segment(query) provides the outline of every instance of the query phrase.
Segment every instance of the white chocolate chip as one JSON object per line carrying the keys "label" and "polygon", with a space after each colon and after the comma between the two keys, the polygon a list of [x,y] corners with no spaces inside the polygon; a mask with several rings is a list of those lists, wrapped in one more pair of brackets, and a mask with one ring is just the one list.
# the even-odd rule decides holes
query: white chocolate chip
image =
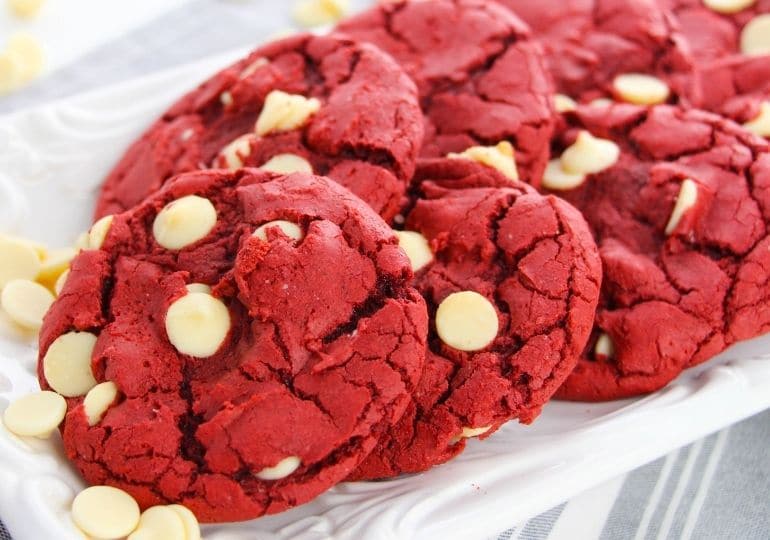
{"label": "white chocolate chip", "polygon": [[36,280],[48,286],[52,285],[69,267],[70,263],[78,253],[76,248],[69,248],[52,249],[42,261],[42,266]]}
{"label": "white chocolate chip", "polygon": [[149,508],[142,513],[137,527],[134,533],[128,536],[128,540],[185,540],[186,534],[185,528],[182,519],[178,513],[167,506],[154,506]]}
{"label": "white chocolate chip", "polygon": [[486,433],[490,430],[492,426],[488,424],[488,426],[474,428],[470,427],[464,427],[461,434],[461,438],[470,438],[477,437]]}
{"label": "white chocolate chip", "polygon": [[100,422],[104,414],[115,400],[118,394],[118,389],[116,384],[110,380],[99,384],[90,389],[83,400],[84,411],[90,426],[94,426]]}
{"label": "white chocolate chip", "polygon": [[435,323],[437,332],[442,341],[451,347],[463,351],[475,351],[483,349],[493,342],[497,335],[499,324],[498,316],[494,307],[485,297],[476,292],[470,291],[464,291],[451,294],[441,302],[436,313]]}
{"label": "white chocolate chip", "polygon": [[260,57],[246,67],[240,74],[239,79],[244,79],[249,77],[255,73],[259,69],[269,64],[269,61],[265,57]]}
{"label": "white chocolate chip", "polygon": [[577,107],[576,101],[569,96],[562,94],[555,94],[553,99],[554,103],[555,110],[560,113],[574,111]]}
{"label": "white chocolate chip", "polygon": [[24,245],[29,247],[35,251],[42,262],[48,255],[48,249],[46,245],[26,238],[12,235],[0,234],[0,241],[4,240]]}
{"label": "white chocolate chip", "polygon": [[612,141],[595,137],[589,132],[584,130],[579,133],[574,143],[564,151],[561,157],[561,166],[564,171],[570,174],[594,174],[613,166],[618,160],[620,156],[620,147]]}
{"label": "white chocolate chip", "polygon": [[255,474],[256,477],[263,480],[278,480],[286,477],[293,473],[301,464],[300,458],[296,456],[289,456],[278,462],[275,466],[264,468]]}
{"label": "white chocolate chip", "polygon": [[450,445],[454,445],[462,439],[467,438],[471,438],[480,436],[489,431],[492,427],[491,425],[477,428],[468,427],[464,427],[459,435],[454,437],[450,441]]}
{"label": "white chocolate chip", "polygon": [[114,216],[112,215],[108,215],[103,217],[93,224],[88,233],[88,249],[97,250],[101,248],[108,233],[111,227]]}
{"label": "white chocolate chip", "polygon": [[28,82],[36,77],[42,72],[44,64],[44,57],[42,48],[38,40],[34,37],[25,33],[16,33],[9,38],[7,45],[7,50],[12,53],[18,56],[21,62],[21,69],[20,76],[22,84]]}
{"label": "white chocolate chip", "polygon": [[45,0],[8,0],[7,3],[12,12],[17,16],[24,18],[31,18],[37,15]]}
{"label": "white chocolate chip", "polygon": [[654,76],[638,73],[629,73],[616,76],[613,82],[613,87],[618,97],[624,101],[629,103],[641,105],[651,105],[664,103],[668,98],[670,94],[670,88],[664,81]]}
{"label": "white chocolate chip", "polygon": [[181,353],[200,358],[209,357],[216,353],[226,338],[231,328],[230,312],[222,301],[206,293],[194,292],[186,295],[171,304],[166,314],[165,327],[170,342]]}
{"label": "white chocolate chip", "polygon": [[309,28],[333,23],[341,19],[347,11],[349,6],[349,0],[299,0],[296,4],[293,11],[293,19],[301,26]]}
{"label": "white chocolate chip", "polygon": [[614,345],[609,335],[603,332],[598,338],[594,348],[594,354],[595,358],[604,358],[609,359],[614,357]]}
{"label": "white chocolate chip", "polygon": [[36,280],[42,266],[39,254],[33,247],[26,243],[15,240],[15,239],[2,237],[0,240],[0,289],[3,289],[8,282],[17,279],[21,279]]}
{"label": "white chocolate chip", "polygon": [[185,534],[185,540],[201,540],[200,526],[196,517],[193,512],[183,505],[175,504],[173,505],[169,505],[168,508],[174,511],[179,516],[183,523]]}
{"label": "white chocolate chip", "polygon": [[217,166],[224,167],[233,170],[243,167],[244,161],[251,154],[251,143],[254,138],[253,134],[245,134],[235,139],[221,149],[215,161]]}
{"label": "white chocolate chip", "polygon": [[742,54],[753,56],[770,54],[770,14],[763,14],[755,17],[745,25],[741,33],[740,40],[740,46]]}
{"label": "white chocolate chip", "polygon": [[736,13],[753,5],[757,0],[703,0],[703,4],[708,8],[716,12],[726,14],[731,14]]}
{"label": "white chocolate chip", "polygon": [[77,236],[75,243],[75,248],[78,250],[83,250],[88,249],[89,243],[89,236],[88,232],[82,232]]}
{"label": "white chocolate chip", "polygon": [[28,280],[12,280],[5,285],[0,296],[0,303],[3,309],[17,324],[31,330],[37,330],[42,326],[43,318],[55,299],[52,293],[41,284]]}
{"label": "white chocolate chip", "polygon": [[411,263],[412,270],[416,272],[423,268],[434,260],[434,256],[426,238],[418,232],[410,231],[394,231],[398,239],[400,247],[404,250]]}
{"label": "white chocolate chip", "polygon": [[64,287],[69,276],[70,270],[68,269],[63,272],[56,281],[54,287],[54,291],[57,297],[60,295]]}
{"label": "white chocolate chip", "polygon": [[515,151],[512,145],[508,141],[503,141],[494,146],[487,147],[479,146],[471,147],[461,153],[450,153],[447,157],[453,159],[465,159],[472,160],[497,170],[511,180],[519,180],[515,158]]}
{"label": "white chocolate chip", "polygon": [[191,293],[200,293],[211,294],[212,290],[210,286],[202,283],[191,283],[186,286],[187,291]]}
{"label": "white chocolate chip", "polygon": [[140,509],[133,497],[124,491],[110,486],[91,486],[80,492],[73,500],[71,513],[73,520],[78,528],[88,535],[98,539],[114,539],[126,537],[136,528],[140,520]]}
{"label": "white chocolate chip", "polygon": [[665,230],[665,234],[669,235],[673,233],[683,216],[690,208],[694,206],[697,200],[698,194],[697,186],[693,180],[689,179],[685,179],[682,183],[675,205]]}
{"label": "white chocolate chip", "polygon": [[760,111],[757,117],[742,125],[748,130],[762,137],[770,137],[770,102],[765,101],[760,104]]}
{"label": "white chocolate chip", "polygon": [[3,421],[7,429],[18,436],[25,436],[41,438],[48,438],[64,419],[67,407],[65,399],[57,393],[49,391],[43,391],[27,395],[10,404],[3,414]]}
{"label": "white chocolate chip", "polygon": [[189,129],[186,129],[181,133],[180,138],[182,141],[186,141],[190,140],[193,136],[195,131],[191,128],[187,128]]}
{"label": "white chocolate chip", "polygon": [[560,158],[549,161],[544,173],[542,181],[542,186],[547,189],[556,191],[565,190],[570,190],[578,187],[584,183],[586,178],[585,174],[571,174],[564,171]]}
{"label": "white chocolate chip", "polygon": [[208,199],[193,195],[188,195],[166,205],[157,215],[153,224],[153,234],[157,243],[168,250],[179,250],[193,244],[207,236],[214,227],[217,221],[217,212],[213,205]]}
{"label": "white chocolate chip", "polygon": [[294,154],[286,153],[276,155],[258,168],[263,170],[280,174],[289,174],[298,172],[302,172],[312,174],[313,170],[312,165],[306,160],[300,156]]}
{"label": "white chocolate chip", "polygon": [[261,136],[276,132],[290,131],[302,127],[309,119],[313,115],[320,110],[321,102],[315,98],[309,99],[301,95],[292,95],[275,89],[267,95],[264,105],[255,126],[256,133]]}
{"label": "white chocolate chip", "polygon": [[228,91],[225,91],[220,94],[220,101],[225,108],[232,106],[233,102],[232,94]]}
{"label": "white chocolate chip", "polygon": [[97,338],[94,334],[86,332],[70,332],[60,336],[50,345],[43,359],[44,376],[50,386],[57,392],[66,397],[75,397],[84,395],[97,384],[91,369],[91,360],[93,351]]}
{"label": "white chocolate chip", "polygon": [[302,229],[295,223],[283,220],[278,220],[274,221],[268,222],[258,227],[253,234],[253,236],[258,238],[263,241],[267,241],[267,229],[273,227],[278,227],[284,235],[295,240],[301,240],[304,236]]}

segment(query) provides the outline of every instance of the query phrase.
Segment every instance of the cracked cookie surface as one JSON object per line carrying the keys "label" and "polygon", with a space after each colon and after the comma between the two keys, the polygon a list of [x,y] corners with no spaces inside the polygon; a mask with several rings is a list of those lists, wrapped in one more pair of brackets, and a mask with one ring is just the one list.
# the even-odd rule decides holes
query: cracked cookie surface
{"label": "cracked cookie surface", "polygon": [[628,73],[648,74],[660,78],[670,87],[673,100],[693,101],[696,87],[691,80],[692,62],[687,45],[679,34],[669,12],[662,9],[652,0],[537,0],[495,0],[500,4],[508,8],[530,25],[534,34],[543,46],[549,71],[553,75],[558,92],[568,95],[581,102],[614,95],[613,80],[616,76]]}
{"label": "cracked cookie surface", "polygon": [[[305,160],[314,173],[330,177],[355,193],[388,220],[399,208],[423,138],[422,117],[414,84],[395,62],[376,48],[340,37],[300,35],[263,46],[245,58],[220,72],[180,99],[133,144],[105,180],[96,207],[96,217],[125,210],[137,204],[175,174],[227,164],[261,167],[275,157],[288,154]],[[273,90],[318,101],[320,107],[303,125],[257,136],[255,127],[267,97]],[[216,163],[218,154],[236,140],[240,142],[225,163]]]}
{"label": "cracked cookie surface", "polygon": [[[424,235],[432,251],[432,261],[416,273],[414,284],[426,299],[431,322],[425,370],[417,391],[400,422],[383,436],[378,445],[351,478],[374,479],[421,471],[450,459],[464,450],[466,437],[487,436],[508,420],[517,418],[524,423],[531,422],[573,368],[589,337],[598,298],[601,268],[597,250],[584,220],[574,208],[556,197],[540,195],[522,182],[513,182],[492,169],[466,160],[442,159],[419,163],[408,207],[404,213],[404,229]],[[439,312],[454,293],[479,295],[494,308],[498,321],[498,332],[486,346],[470,351],[458,350],[444,341],[454,333],[462,333],[464,326],[449,326],[442,331]],[[476,304],[464,304],[465,311],[457,314],[461,321]],[[473,316],[466,318],[466,327],[474,324]]]}
{"label": "cracked cookie surface", "polygon": [[373,43],[393,56],[417,83],[425,116],[426,132],[422,155],[426,157],[440,157],[478,145],[491,145],[507,139],[514,145],[521,179],[538,185],[548,158],[548,141],[553,131],[554,119],[551,82],[545,71],[540,46],[529,38],[529,30],[522,21],[503,8],[485,0],[437,0],[429,2],[406,2],[383,4],[343,22],[337,29],[360,40]]}
{"label": "cracked cookie surface", "polygon": [[[101,249],[84,251],[75,259],[61,294],[47,316],[40,337],[40,386],[47,389],[46,353],[58,336],[75,331],[96,334],[90,367],[96,382],[112,381],[119,396],[94,423],[82,396],[68,398],[68,410],[62,430],[66,454],[90,484],[108,484],[128,491],[144,507],[181,502],[206,522],[245,520],[306,502],[346,477],[374,447],[380,433],[396,422],[406,408],[422,371],[427,329],[425,302],[412,286],[410,265],[390,228],[360,200],[330,180],[300,173],[282,176],[253,169],[234,171],[197,171],[180,176],[133,210],[114,216]],[[156,241],[157,232],[182,225],[189,217],[179,210],[169,220],[158,217],[191,195],[211,201],[217,220],[207,235],[179,250],[167,250]],[[206,306],[219,302],[229,315],[229,330],[216,347],[196,355],[180,353],[179,344],[194,344],[199,336],[183,331],[191,325],[206,336],[211,325],[195,323],[213,316]],[[183,300],[204,298],[208,303],[188,317],[170,311]],[[267,222],[285,224],[260,229]]]}
{"label": "cracked cookie surface", "polygon": [[648,393],[665,386],[684,369],[712,358],[732,343],[770,331],[770,239],[766,233],[770,210],[770,150],[766,142],[727,120],[707,112],[662,105],[647,109],[629,105],[617,105],[600,110],[586,106],[566,115],[568,126],[556,140],[554,150],[557,155],[583,130],[612,141],[621,148],[618,162],[601,172],[588,175],[580,187],[558,193],[581,210],[591,226],[601,254],[604,270],[602,292],[593,336],[579,364],[556,395],[561,398],[590,401],[608,400]]}

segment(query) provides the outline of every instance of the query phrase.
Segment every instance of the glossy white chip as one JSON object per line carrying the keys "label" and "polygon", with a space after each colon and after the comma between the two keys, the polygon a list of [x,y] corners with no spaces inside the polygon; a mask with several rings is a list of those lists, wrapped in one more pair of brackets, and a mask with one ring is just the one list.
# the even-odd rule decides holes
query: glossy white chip
{"label": "glossy white chip", "polygon": [[442,301],[438,308],[435,321],[437,332],[442,341],[451,347],[463,351],[475,351],[483,349],[492,343],[496,338],[499,327],[499,320],[495,309],[491,302],[477,292],[471,291],[462,291],[450,295]]}
{"label": "glossy white chip", "polygon": [[519,178],[515,157],[515,150],[511,144],[507,141],[503,141],[494,146],[477,146],[471,147],[460,153],[450,153],[447,157],[454,159],[466,159],[478,162],[491,168],[495,169],[511,180],[518,180]]}
{"label": "glossy white chip", "polygon": [[597,173],[610,167],[616,163],[620,156],[620,147],[612,141],[596,137],[587,131],[583,130],[578,135],[574,143],[561,154],[561,167],[567,173],[575,175]]}
{"label": "glossy white chip", "polygon": [[180,298],[171,304],[166,314],[165,327],[170,342],[181,353],[196,357],[203,358],[214,355],[225,340],[231,328],[231,321],[229,311],[223,302],[207,293],[197,292],[192,292]]}
{"label": "glossy white chip", "polygon": [[42,326],[43,318],[55,299],[53,295],[47,288],[40,284],[29,280],[19,279],[7,283],[0,294],[0,304],[5,312],[18,324],[30,330],[37,330]]}
{"label": "glossy white chip", "polygon": [[434,258],[432,251],[426,238],[418,232],[412,231],[394,231],[399,241],[399,245],[403,249],[410,261],[412,269],[415,273],[432,262]]}
{"label": "glossy white chip", "polygon": [[43,359],[44,376],[50,386],[57,392],[66,397],[75,397],[84,395],[97,384],[91,369],[91,360],[93,351],[97,338],[94,334],[87,332],[69,332],[58,337],[49,347]]}
{"label": "glossy white chip", "polygon": [[157,243],[168,250],[179,250],[191,245],[207,236],[217,223],[217,213],[212,203],[208,199],[194,195],[188,195],[166,205],[157,215],[153,224],[153,234]]}
{"label": "glossy white chip", "polygon": [[256,477],[263,480],[278,480],[286,477],[293,473],[302,464],[298,456],[290,456],[283,459],[274,466],[265,468],[255,474]]}
{"label": "glossy white chip", "polygon": [[140,509],[133,497],[124,491],[110,486],[91,486],[80,492],[72,502],[72,518],[77,527],[89,536],[99,539],[114,539],[123,538],[130,534],[136,527],[140,519]]}
{"label": "glossy white chip", "polygon": [[101,420],[104,414],[115,400],[118,394],[118,389],[116,384],[112,381],[108,381],[94,386],[86,395],[83,402],[84,409],[89,425],[92,426],[97,425]]}
{"label": "glossy white chip", "polygon": [[307,98],[301,95],[293,95],[278,90],[274,90],[268,94],[255,126],[255,132],[260,136],[264,136],[270,133],[289,131],[302,127],[320,108],[321,104],[317,98]]}
{"label": "glossy white chip", "polygon": [[671,215],[665,230],[665,234],[669,235],[673,233],[684,215],[690,208],[694,206],[697,200],[698,194],[697,184],[692,179],[685,179],[682,183],[681,188]]}
{"label": "glossy white chip", "polygon": [[65,399],[57,393],[49,391],[42,391],[27,395],[11,403],[5,411],[3,417],[3,421],[7,429],[16,435],[43,438],[47,438],[59,425],[65,417],[67,405]]}

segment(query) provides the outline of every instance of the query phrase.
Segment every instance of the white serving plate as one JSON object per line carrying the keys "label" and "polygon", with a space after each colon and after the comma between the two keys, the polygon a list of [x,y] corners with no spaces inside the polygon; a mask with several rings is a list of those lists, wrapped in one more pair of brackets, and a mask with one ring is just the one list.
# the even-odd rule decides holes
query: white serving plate
{"label": "white serving plate", "polygon": [[[708,364],[688,372],[664,390],[646,398],[601,404],[551,402],[533,427],[510,424],[485,441],[470,441],[467,451],[455,461],[426,473],[385,482],[342,484],[307,505],[285,513],[245,523],[204,527],[204,537],[211,540],[295,539],[474,539],[493,535],[590,488],[770,406],[770,340],[770,336],[736,346]],[[238,51],[146,78],[0,118],[0,232],[12,232],[57,246],[72,244],[78,233],[88,227],[95,191],[101,179],[127,146],[174,98],[243,52]],[[19,439],[0,427],[0,516],[16,540],[83,538],[70,523],[69,510],[71,499],[84,485],[63,457],[59,435],[45,441]],[[7,321],[0,321],[0,408],[38,387],[35,377],[36,339],[12,329]]]}

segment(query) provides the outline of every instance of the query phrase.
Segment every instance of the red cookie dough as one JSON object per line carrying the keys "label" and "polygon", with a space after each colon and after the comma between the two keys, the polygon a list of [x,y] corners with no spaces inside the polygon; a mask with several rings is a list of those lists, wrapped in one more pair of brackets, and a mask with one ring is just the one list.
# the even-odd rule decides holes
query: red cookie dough
{"label": "red cookie dough", "polygon": [[[398,210],[422,142],[423,132],[420,109],[414,84],[391,58],[375,48],[336,36],[315,37],[305,34],[269,44],[252,52],[249,56],[222,71],[179,100],[134,143],[104,182],[96,207],[96,217],[129,209],[159,188],[175,174],[222,165],[214,162],[219,151],[240,136],[251,133],[247,155],[239,154],[244,166],[261,166],[277,154],[292,153],[309,161],[315,173],[330,177],[351,190],[388,220]],[[301,128],[258,137],[253,131],[267,94],[275,90],[320,100],[320,110]]]}
{"label": "red cookie dough", "polygon": [[[245,520],[280,511],[306,502],[346,477],[374,447],[380,434],[400,418],[421,374],[426,344],[427,319],[424,301],[411,285],[412,269],[390,228],[360,200],[329,180],[307,174],[280,176],[250,168],[233,172],[212,170],[183,174],[131,211],[115,216],[102,249],[84,251],[75,259],[61,295],[47,315],[40,336],[40,387],[49,388],[42,361],[51,343],[65,332],[86,331],[98,334],[91,365],[96,381],[114,381],[120,395],[97,425],[89,427],[81,397],[70,398],[62,436],[66,454],[89,483],[117,486],[131,493],[142,507],[181,502],[205,522]],[[208,283],[230,312],[231,330],[215,354],[201,359],[180,353],[168,336],[164,322],[170,305],[187,294],[187,283]],[[154,240],[153,221],[165,205],[191,193],[209,199],[218,213],[217,223],[205,238],[176,252],[165,249]],[[305,237],[296,241],[276,228],[267,229],[265,242],[251,235],[258,225],[284,219],[300,225]],[[299,469],[279,480],[261,480],[254,475],[289,456],[300,458]]]}
{"label": "red cookie dough", "polygon": [[495,0],[513,11],[532,27],[533,33],[543,45],[549,70],[554,77],[557,91],[582,102],[614,94],[612,83],[617,74],[640,73],[652,75],[661,79],[669,85],[673,101],[697,101],[696,88],[691,78],[692,64],[689,48],[678,32],[669,12],[662,9],[652,0]]}
{"label": "red cookie dough", "polygon": [[[554,150],[557,156],[574,140],[579,129],[616,142],[622,152],[614,166],[588,176],[580,187],[558,193],[584,213],[599,246],[604,270],[602,293],[593,336],[579,364],[556,395],[562,399],[600,401],[645,394],[665,386],[684,369],[711,358],[731,344],[770,331],[770,239],[767,232],[770,215],[770,148],[767,143],[731,122],[710,113],[664,105],[647,109],[626,104],[603,108],[582,107],[567,116],[569,128],[557,138]],[[676,221],[671,217],[683,185],[688,178],[697,190],[693,203]],[[603,345],[596,349],[596,342],[603,335]]]}
{"label": "red cookie dough", "polygon": [[492,145],[506,139],[514,145],[519,174],[523,180],[538,185],[548,158],[548,142],[554,127],[552,96],[553,87],[545,71],[540,47],[529,38],[529,31],[525,24],[503,8],[485,0],[436,0],[428,2],[403,2],[383,4],[343,22],[338,28],[342,32],[375,44],[396,58],[417,83],[425,116],[426,132],[422,156],[427,157],[442,157],[451,152],[461,152],[472,146]]}
{"label": "red cookie dough", "polygon": [[[511,418],[529,424],[572,370],[589,337],[598,299],[601,269],[597,250],[585,221],[575,209],[557,197],[540,195],[522,183],[509,181],[495,171],[467,160],[430,160],[418,165],[411,207],[406,214],[404,229],[421,233],[427,238],[434,253],[434,261],[416,273],[415,285],[427,301],[431,324],[425,371],[417,391],[401,421],[384,436],[377,447],[351,477],[355,479],[374,479],[421,471],[452,458],[464,449],[463,428],[479,429],[473,436],[486,437]],[[489,346],[473,352],[463,352],[443,342],[437,329],[437,308],[452,293],[471,290],[484,296],[496,310],[500,329]]]}

